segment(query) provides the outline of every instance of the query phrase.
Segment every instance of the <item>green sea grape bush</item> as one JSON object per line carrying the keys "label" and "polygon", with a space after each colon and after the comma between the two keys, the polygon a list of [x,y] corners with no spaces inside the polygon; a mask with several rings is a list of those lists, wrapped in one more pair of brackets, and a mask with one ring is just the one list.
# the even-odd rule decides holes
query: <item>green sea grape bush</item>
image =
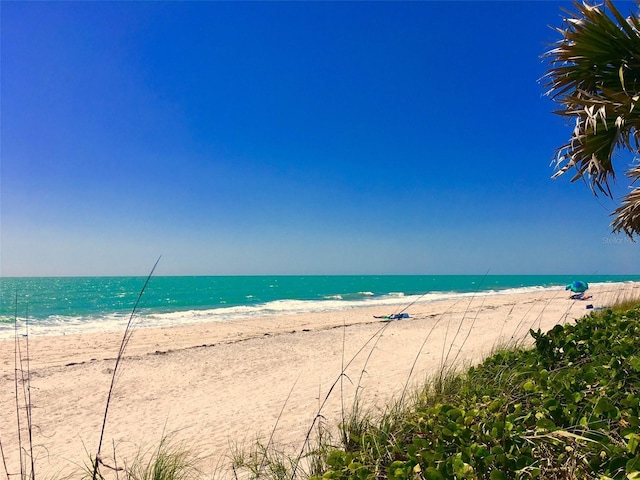
{"label": "green sea grape bush", "polygon": [[506,349],[497,351],[480,365],[447,378],[448,389],[434,388],[435,382],[428,382],[422,392],[402,411],[402,420],[388,421],[389,413],[377,423],[369,421],[363,432],[361,421],[359,431],[346,448],[331,450],[326,457],[327,469],[321,477],[328,479],[489,479],[640,479],[640,305],[626,304],[624,309],[609,309],[593,313],[578,320],[575,324],[559,325],[546,333],[530,330],[536,346],[531,349]]}

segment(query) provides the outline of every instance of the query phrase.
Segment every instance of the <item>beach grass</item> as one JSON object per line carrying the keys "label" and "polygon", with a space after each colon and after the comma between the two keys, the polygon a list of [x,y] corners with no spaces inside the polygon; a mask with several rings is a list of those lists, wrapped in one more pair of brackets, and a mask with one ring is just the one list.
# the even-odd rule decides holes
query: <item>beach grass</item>
{"label": "beach grass", "polygon": [[[444,367],[414,390],[406,389],[398,400],[390,402],[381,413],[365,408],[356,401],[340,425],[336,441],[320,422],[320,442],[303,457],[291,458],[280,452],[262,452],[263,458],[276,458],[277,468],[250,469],[248,478],[273,480],[286,478],[337,479],[487,479],[491,480],[536,478],[547,479],[597,478],[602,479],[640,479],[640,344],[640,301],[624,297],[610,307],[588,314],[574,323],[558,325],[548,332],[529,329],[536,346],[527,348],[520,344],[497,346],[481,364],[460,369]],[[314,465],[315,469],[305,469],[298,464],[302,461]],[[284,468],[291,466],[287,476]]]}
{"label": "beach grass", "polygon": [[640,478],[640,345],[640,303],[628,301],[586,316],[573,324],[559,325],[547,333],[531,330],[536,345],[533,349],[509,348],[497,350],[481,364],[463,372],[437,376],[425,382],[423,388],[401,404],[392,405],[381,417],[364,416],[356,422],[357,432],[351,433],[352,421],[342,426],[351,442],[324,453],[328,468],[321,477],[334,479],[415,478],[436,479],[459,478],[484,478],[492,480],[514,478],[572,479],[577,478]]}
{"label": "beach grass", "polygon": [[126,473],[126,478],[130,480],[190,480],[202,478],[203,474],[197,467],[197,458],[190,449],[182,445],[171,443],[169,437],[164,436],[161,441],[159,446],[148,455],[141,454],[136,457],[131,465],[127,465],[124,469]]}

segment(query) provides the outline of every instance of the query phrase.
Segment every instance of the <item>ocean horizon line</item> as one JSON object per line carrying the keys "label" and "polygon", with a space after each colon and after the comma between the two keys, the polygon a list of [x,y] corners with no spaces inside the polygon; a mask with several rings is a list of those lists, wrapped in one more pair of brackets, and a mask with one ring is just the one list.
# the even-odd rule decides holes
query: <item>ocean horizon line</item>
{"label": "ocean horizon line", "polygon": [[[485,273],[463,273],[459,274],[451,273],[334,273],[283,273],[265,274],[261,273],[251,274],[244,273],[228,274],[211,274],[152,274],[151,278],[174,278],[178,277],[195,278],[210,277],[214,278],[227,277],[578,277],[582,278],[593,277],[621,277],[640,278],[640,274],[600,273],[590,273],[586,274],[576,273]],[[0,275],[0,279],[28,279],[51,278],[147,278],[149,274],[101,274],[91,275],[87,274],[73,275]]]}

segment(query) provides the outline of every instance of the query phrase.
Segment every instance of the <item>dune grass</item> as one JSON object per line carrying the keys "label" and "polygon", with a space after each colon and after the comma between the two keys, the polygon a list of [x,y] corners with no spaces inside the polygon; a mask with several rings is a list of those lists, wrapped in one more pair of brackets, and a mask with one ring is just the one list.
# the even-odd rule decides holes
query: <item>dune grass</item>
{"label": "dune grass", "polygon": [[[640,479],[640,303],[632,291],[632,296],[615,298],[611,307],[590,313],[574,323],[558,325],[547,333],[535,328],[536,318],[528,331],[535,344],[532,348],[516,342],[495,347],[493,353],[479,365],[460,368],[445,360],[451,355],[457,360],[457,354],[444,353],[440,370],[422,383],[418,390],[404,389],[398,400],[389,403],[382,413],[367,410],[355,399],[351,410],[344,415],[335,440],[328,425],[319,422],[318,442],[296,458],[288,457],[283,452],[262,452],[263,458],[277,458],[278,469],[244,470],[248,478],[281,479],[287,478],[368,479],[490,479]],[[240,462],[234,466],[241,468],[248,464]],[[314,466],[305,469],[300,463]]]}
{"label": "dune grass", "polygon": [[[547,333],[531,330],[536,346],[531,349],[514,348],[497,350],[479,366],[472,367],[463,372],[432,378],[410,400],[392,406],[379,418],[360,418],[356,432],[345,434],[352,442],[324,453],[328,467],[322,477],[336,479],[413,478],[436,479],[461,478],[506,479],[517,478],[571,479],[578,478],[640,478],[640,318],[640,302],[629,302],[583,317],[574,324],[558,325]],[[341,427],[349,431],[352,421]]]}
{"label": "dune grass", "polygon": [[[613,307],[591,313],[573,324],[559,325],[547,333],[536,329],[536,318],[527,326],[536,346],[528,349],[516,341],[497,347],[481,365],[461,367],[457,363],[460,350],[453,351],[448,340],[442,347],[440,370],[420,383],[420,389],[409,388],[413,366],[401,395],[381,412],[362,404],[357,393],[350,406],[345,405],[341,387],[347,368],[358,355],[368,355],[356,386],[356,393],[376,344],[390,323],[385,323],[351,359],[343,358],[342,369],[321,403],[297,455],[279,450],[273,441],[277,423],[266,443],[259,441],[233,448],[229,461],[235,479],[401,479],[479,478],[492,480],[530,478],[559,479],[588,478],[640,479],[640,322],[640,303],[635,291],[626,297],[612,299]],[[132,462],[119,465],[115,448],[111,462],[102,459],[102,436],[97,450],[81,478],[96,480],[192,480],[218,476],[199,471],[194,451],[163,438],[151,453],[140,453]],[[16,409],[19,416],[30,412],[28,354],[23,356],[16,333]],[[20,474],[9,472],[5,464],[6,480],[36,479],[30,437],[21,448]],[[342,417],[337,430],[323,416],[323,406],[331,395],[340,395],[343,402]],[[447,325],[447,336],[454,340],[461,335],[461,323],[469,320],[465,311],[459,325]],[[132,331],[131,318],[125,332],[116,365],[121,361]],[[104,422],[107,416],[113,381],[107,399]],[[445,319],[445,313],[432,326]]]}
{"label": "dune grass", "polygon": [[125,466],[126,478],[129,480],[192,480],[202,478],[203,474],[197,467],[197,458],[190,449],[183,445],[171,443],[166,435],[161,440],[159,447],[148,455],[142,453],[135,457],[133,463]]}

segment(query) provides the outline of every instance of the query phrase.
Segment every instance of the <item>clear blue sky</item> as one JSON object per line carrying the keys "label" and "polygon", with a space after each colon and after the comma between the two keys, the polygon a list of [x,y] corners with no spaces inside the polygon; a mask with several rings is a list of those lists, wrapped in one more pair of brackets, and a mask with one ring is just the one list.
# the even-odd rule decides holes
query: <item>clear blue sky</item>
{"label": "clear blue sky", "polygon": [[[549,27],[561,25],[563,2],[543,1],[425,2],[1,2],[1,275],[145,275],[159,255],[163,255],[157,274],[531,274],[638,274],[640,246],[609,232],[613,201],[594,198],[582,182],[571,184],[568,177],[551,181],[553,151],[567,140],[573,127],[551,112],[555,107],[538,81],[547,68],[539,56],[560,36]],[[624,161],[619,161],[620,192],[625,192]],[[617,4],[627,14],[632,3]]]}

